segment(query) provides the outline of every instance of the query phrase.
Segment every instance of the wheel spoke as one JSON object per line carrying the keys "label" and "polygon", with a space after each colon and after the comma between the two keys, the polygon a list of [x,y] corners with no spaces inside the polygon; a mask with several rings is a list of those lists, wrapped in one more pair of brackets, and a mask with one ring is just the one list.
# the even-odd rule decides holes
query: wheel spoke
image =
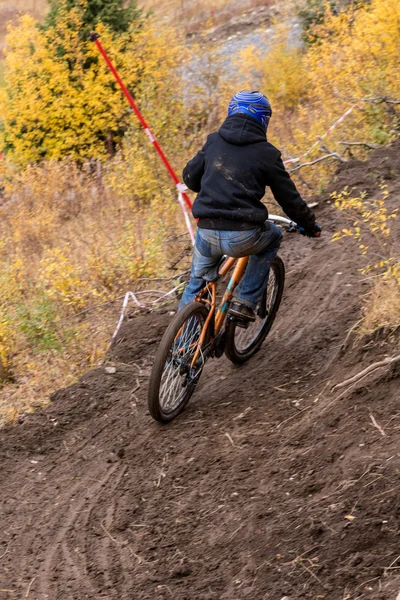
{"label": "wheel spoke", "polygon": [[197,316],[190,316],[180,329],[176,337],[172,346],[161,377],[159,392],[159,403],[164,413],[173,412],[183,400],[187,392],[187,388],[197,376],[203,365],[195,366],[195,373],[192,374],[191,364],[204,323],[204,319],[196,315]]}

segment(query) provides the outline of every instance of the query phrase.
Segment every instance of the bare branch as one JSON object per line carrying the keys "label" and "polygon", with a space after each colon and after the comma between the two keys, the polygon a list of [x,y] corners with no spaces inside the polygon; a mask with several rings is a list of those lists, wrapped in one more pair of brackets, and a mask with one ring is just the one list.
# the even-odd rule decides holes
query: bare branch
{"label": "bare branch", "polygon": [[364,102],[366,102],[374,104],[378,104],[385,103],[391,105],[400,105],[400,100],[393,100],[388,97],[384,96],[378,96],[380,97],[370,98],[364,98]]}
{"label": "bare branch", "polygon": [[336,385],[332,389],[332,391],[343,388],[349,384],[355,383],[366,375],[375,370],[382,367],[388,366],[397,362],[400,361],[400,355],[392,357],[388,357],[381,361],[374,363],[370,365],[366,368],[352,377]]}
{"label": "bare branch", "polygon": [[322,139],[321,137],[317,137],[322,151],[326,153],[334,156],[341,162],[348,162],[341,155],[334,151],[330,149]]}
{"label": "bare branch", "polygon": [[373,414],[370,414],[370,418],[373,425],[381,434],[383,436],[387,435],[386,434],[382,427],[378,424]]}
{"label": "bare branch", "polygon": [[380,147],[378,144],[374,144],[363,142],[351,142],[339,141],[338,143],[342,145],[344,145],[348,147],[353,146],[364,146],[369,148],[370,149],[376,149]]}
{"label": "bare branch", "polygon": [[300,169],[307,166],[311,166],[320,162],[327,159],[332,158],[336,160],[340,160],[340,162],[344,162],[342,157],[338,158],[339,155],[336,153],[330,153],[314,160],[303,163],[299,165],[294,168],[289,170],[289,174],[299,170]]}

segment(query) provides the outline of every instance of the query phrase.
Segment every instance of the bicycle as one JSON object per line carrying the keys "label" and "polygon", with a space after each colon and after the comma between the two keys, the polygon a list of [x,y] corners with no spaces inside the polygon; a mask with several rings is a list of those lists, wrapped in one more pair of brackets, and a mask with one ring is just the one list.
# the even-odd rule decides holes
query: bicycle
{"label": "bicycle", "polygon": [[[224,257],[221,262],[217,280],[207,283],[196,299],[177,312],[164,334],[154,360],[148,390],[148,408],[151,416],[157,421],[164,423],[172,421],[184,408],[195,390],[206,361],[212,357],[220,358],[224,353],[233,364],[243,364],[258,352],[272,326],[279,308],[284,288],[285,268],[282,260],[278,255],[271,266],[267,288],[256,310],[256,321],[248,324],[241,323],[228,315],[228,309],[234,290],[239,283],[245,271],[249,257],[238,258]],[[290,232],[305,232],[297,224],[285,217],[270,215],[268,219]],[[218,309],[217,308],[217,283],[229,273],[234,268]]]}

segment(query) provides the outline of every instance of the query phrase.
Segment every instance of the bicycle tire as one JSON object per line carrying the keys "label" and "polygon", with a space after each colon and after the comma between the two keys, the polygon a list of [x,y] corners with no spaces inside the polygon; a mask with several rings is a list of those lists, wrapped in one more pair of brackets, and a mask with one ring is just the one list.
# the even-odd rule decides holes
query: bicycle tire
{"label": "bicycle tire", "polygon": [[[155,357],[150,377],[148,392],[148,407],[151,417],[159,422],[164,423],[170,422],[183,410],[194,391],[204,366],[201,362],[190,369],[189,367],[196,348],[195,341],[199,336],[208,314],[208,308],[201,302],[192,302],[178,311],[165,332],[161,341]],[[176,338],[190,318],[194,318],[199,322],[192,334],[190,333],[188,338],[180,341],[183,345],[187,344],[188,350],[176,349]],[[168,388],[170,379],[172,383],[177,383],[176,390],[179,394],[177,398],[172,398],[173,402],[170,410],[166,411],[163,392],[174,395],[175,391]],[[206,336],[204,346],[208,343],[210,337]],[[193,322],[188,327],[188,331],[194,327]],[[167,380],[163,382],[163,377],[166,373]],[[186,336],[185,332],[179,335]],[[190,334],[194,336],[191,341]],[[185,369],[187,371],[185,380]]]}
{"label": "bicycle tire", "polygon": [[[259,310],[262,315],[263,308],[266,312],[265,319],[256,318],[256,322],[251,324],[248,329],[240,328],[233,319],[229,319],[226,326],[227,334],[225,353],[228,359],[235,364],[243,364],[258,352],[266,337],[271,329],[280,305],[284,288],[285,276],[285,269],[283,261],[277,256],[271,266],[268,284],[267,288],[264,293]],[[243,332],[251,332],[258,324],[258,329],[248,345],[240,347],[238,341],[238,336],[243,334]],[[267,305],[270,293],[274,294],[273,295],[270,306]],[[275,289],[271,290],[271,285],[275,285]]]}

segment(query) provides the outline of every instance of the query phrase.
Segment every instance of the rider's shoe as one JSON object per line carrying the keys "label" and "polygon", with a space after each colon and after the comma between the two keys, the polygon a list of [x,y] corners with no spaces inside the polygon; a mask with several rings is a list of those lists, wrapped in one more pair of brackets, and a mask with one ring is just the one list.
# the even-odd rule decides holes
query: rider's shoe
{"label": "rider's shoe", "polygon": [[231,305],[229,309],[229,316],[233,317],[239,321],[243,322],[247,324],[256,320],[256,316],[255,311],[246,305],[234,302]]}

